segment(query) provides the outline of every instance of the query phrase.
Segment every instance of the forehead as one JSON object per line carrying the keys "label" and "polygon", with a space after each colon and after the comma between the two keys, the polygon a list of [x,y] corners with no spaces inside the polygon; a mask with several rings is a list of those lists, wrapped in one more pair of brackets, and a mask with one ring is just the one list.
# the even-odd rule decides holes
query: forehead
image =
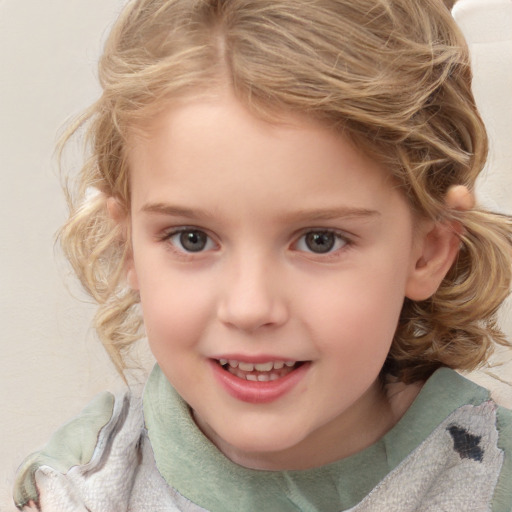
{"label": "forehead", "polygon": [[271,122],[257,117],[231,96],[213,98],[188,99],[168,107],[140,129],[133,132],[128,150],[133,202],[167,202],[170,198],[174,200],[213,202],[215,197],[230,198],[231,203],[242,203],[246,206],[280,204],[283,208],[292,200],[305,206],[322,204],[335,206],[342,202],[351,207],[364,208],[378,202],[385,202],[388,194],[395,189],[390,173],[377,162],[355,147],[348,139],[316,120],[297,115],[283,115]]}

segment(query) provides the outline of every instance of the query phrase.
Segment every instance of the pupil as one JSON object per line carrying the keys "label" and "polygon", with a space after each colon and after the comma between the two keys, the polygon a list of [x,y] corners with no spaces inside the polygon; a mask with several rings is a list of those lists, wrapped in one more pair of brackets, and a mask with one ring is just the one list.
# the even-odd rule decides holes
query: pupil
{"label": "pupil", "polygon": [[193,252],[197,252],[203,250],[206,245],[207,238],[205,234],[199,231],[187,231],[181,233],[180,238],[180,242],[184,248],[188,251]]}
{"label": "pupil", "polygon": [[326,232],[318,232],[314,233],[310,233],[306,235],[306,244],[309,249],[313,252],[318,253],[325,253],[330,251],[334,247],[335,241],[335,237],[332,233]]}

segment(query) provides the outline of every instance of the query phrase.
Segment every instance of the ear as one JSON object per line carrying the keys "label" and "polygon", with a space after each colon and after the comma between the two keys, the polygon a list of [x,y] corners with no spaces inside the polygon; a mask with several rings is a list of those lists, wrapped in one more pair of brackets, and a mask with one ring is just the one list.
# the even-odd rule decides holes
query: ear
{"label": "ear", "polygon": [[[460,249],[460,238],[463,228],[459,222],[453,221],[431,221],[422,225],[417,247],[418,252],[406,286],[406,296],[412,300],[419,301],[431,297],[436,291],[452,265]],[[445,206],[447,210],[462,212],[472,209],[475,204],[474,194],[464,185],[454,185],[449,188],[445,196]]]}
{"label": "ear", "polygon": [[416,242],[416,249],[406,287],[406,296],[410,299],[416,301],[426,300],[434,294],[451,267],[458,253],[460,246],[459,234],[460,230],[460,224],[453,222],[429,222],[423,229]]}
{"label": "ear", "polygon": [[[117,198],[111,196],[107,200],[107,208],[110,218],[117,224],[121,226],[121,231],[123,240],[131,245],[129,233],[130,233],[130,216]],[[134,290],[138,290],[139,288],[133,257],[133,252],[130,248],[125,260],[125,270],[126,280],[129,287]]]}
{"label": "ear", "polygon": [[131,260],[126,262],[126,280],[128,284],[128,285],[132,290],[137,291],[139,290],[139,285],[137,276],[132,256],[130,259]]}
{"label": "ear", "polygon": [[125,208],[122,207],[120,200],[113,196],[108,197],[106,202],[108,213],[111,219],[117,224],[122,224],[125,222],[127,215]]}

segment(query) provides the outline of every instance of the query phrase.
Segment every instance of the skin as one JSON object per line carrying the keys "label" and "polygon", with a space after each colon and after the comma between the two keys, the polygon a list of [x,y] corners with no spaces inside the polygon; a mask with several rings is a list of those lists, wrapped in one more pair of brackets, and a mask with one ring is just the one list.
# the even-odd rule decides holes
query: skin
{"label": "skin", "polygon": [[[131,140],[128,156],[132,191],[130,213],[123,221],[131,232],[132,254],[127,270],[129,286],[139,291],[149,345],[164,374],[192,409],[194,419],[206,436],[233,462],[257,469],[303,469],[322,465],[358,452],[376,441],[395,424],[419,392],[421,384],[383,389],[378,377],[391,344],[404,298],[421,299],[433,294],[457,253],[458,241],[449,227],[415,219],[406,201],[380,164],[364,155],[340,135],[307,118],[288,116],[275,125],[254,117],[228,93],[215,98],[192,99],[169,107]],[[282,396],[267,403],[253,403],[231,396],[215,376],[214,361],[228,355],[243,361],[307,361],[307,365],[296,383]],[[181,233],[205,234],[206,245],[197,251],[186,250]],[[333,247],[318,253],[318,245],[308,245],[306,235],[326,234]],[[113,217],[120,217],[114,200],[109,205]]]}

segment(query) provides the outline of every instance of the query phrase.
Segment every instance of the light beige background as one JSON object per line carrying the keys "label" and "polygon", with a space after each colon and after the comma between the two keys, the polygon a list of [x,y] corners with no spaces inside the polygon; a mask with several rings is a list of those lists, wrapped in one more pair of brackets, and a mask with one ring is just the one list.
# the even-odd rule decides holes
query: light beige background
{"label": "light beige background", "polygon": [[[2,326],[0,388],[0,512],[12,511],[10,492],[14,472],[22,458],[41,445],[58,426],[77,412],[100,390],[121,388],[121,384],[89,326],[92,307],[86,303],[67,274],[67,267],[54,255],[53,236],[64,219],[65,211],[52,153],[58,130],[68,117],[86,107],[99,94],[95,72],[97,59],[108,28],[123,4],[123,0],[0,0],[0,319]],[[493,140],[489,169],[483,178],[479,190],[480,199],[498,209],[512,213],[512,4],[509,0],[461,0],[455,12],[471,42],[476,74],[475,91]],[[510,386],[481,373],[477,378],[493,388],[499,399],[512,405]],[[504,381],[512,381],[511,363],[489,370]],[[501,320],[512,337],[512,317],[509,307]],[[501,354],[499,360],[510,361],[510,354]],[[70,297],[69,288],[83,301]]]}

